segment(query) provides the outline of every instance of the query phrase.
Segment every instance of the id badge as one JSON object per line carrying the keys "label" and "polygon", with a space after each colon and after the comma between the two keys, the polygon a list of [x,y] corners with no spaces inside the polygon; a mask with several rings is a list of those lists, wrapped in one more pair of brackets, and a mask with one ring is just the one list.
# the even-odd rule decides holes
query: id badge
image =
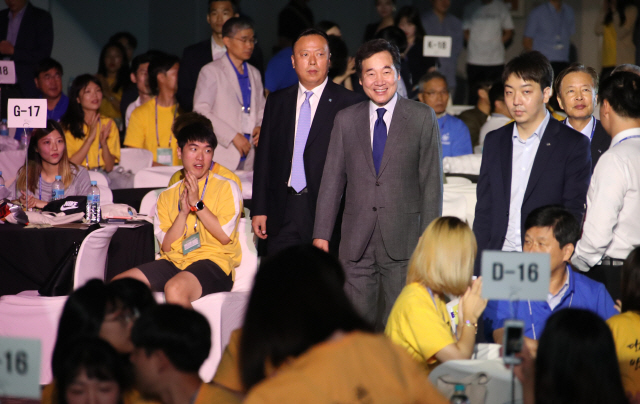
{"label": "id badge", "polygon": [[168,166],[171,166],[173,162],[173,153],[171,148],[158,148],[157,151],[157,163]]}
{"label": "id badge", "polygon": [[254,123],[250,117],[250,113],[244,113],[244,112],[240,115],[242,115],[242,123],[241,121],[242,129],[242,133],[245,133],[252,134],[255,127]]}
{"label": "id badge", "polygon": [[192,235],[183,240],[182,245],[183,251],[183,255],[185,255],[192,251],[193,251],[201,247],[200,238],[199,233],[196,233]]}

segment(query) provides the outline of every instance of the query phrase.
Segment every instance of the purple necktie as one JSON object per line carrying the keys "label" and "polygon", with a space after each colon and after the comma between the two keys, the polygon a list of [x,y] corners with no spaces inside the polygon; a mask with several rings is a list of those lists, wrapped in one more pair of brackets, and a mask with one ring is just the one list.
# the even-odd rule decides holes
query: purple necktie
{"label": "purple necktie", "polygon": [[309,101],[310,97],[314,94],[310,91],[305,92],[306,98],[301,106],[299,115],[292,162],[291,177],[291,187],[297,192],[302,191],[307,185],[306,180],[303,156],[310,129],[311,121],[311,109]]}
{"label": "purple necktie", "polygon": [[385,121],[384,122],[383,117],[386,112],[386,108],[379,108],[376,110],[378,117],[374,125],[373,138],[372,152],[374,165],[375,166],[376,174],[379,174],[379,171],[383,155],[387,137],[387,129]]}

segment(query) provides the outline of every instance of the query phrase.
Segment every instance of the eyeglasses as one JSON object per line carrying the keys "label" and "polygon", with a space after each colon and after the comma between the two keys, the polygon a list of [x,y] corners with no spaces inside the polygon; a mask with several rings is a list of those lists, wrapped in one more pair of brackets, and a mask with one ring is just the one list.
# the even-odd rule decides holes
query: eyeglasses
{"label": "eyeglasses", "polygon": [[241,42],[245,45],[252,43],[254,45],[258,43],[258,41],[255,37],[251,38],[239,38],[231,37],[231,39],[237,40]]}
{"label": "eyeglasses", "polygon": [[105,318],[104,322],[120,322],[122,326],[127,326],[128,324],[133,322],[139,318],[140,314],[139,310],[136,307],[131,310],[122,310],[118,313],[111,319],[107,319]]}

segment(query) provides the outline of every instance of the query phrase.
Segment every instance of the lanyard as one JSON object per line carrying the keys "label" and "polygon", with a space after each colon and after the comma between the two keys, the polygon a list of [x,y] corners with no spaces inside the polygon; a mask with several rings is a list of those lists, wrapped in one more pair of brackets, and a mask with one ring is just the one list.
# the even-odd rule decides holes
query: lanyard
{"label": "lanyard", "polygon": [[[590,141],[592,140],[594,135],[597,122],[594,117],[592,117],[593,123],[590,139]],[[569,118],[564,118],[566,119],[562,122],[566,125],[569,126],[568,119]]]}
{"label": "lanyard", "polygon": [[[243,68],[244,74],[241,74],[231,60],[228,51],[226,55],[233,68],[236,73],[240,87],[242,96],[242,103],[236,94],[237,101],[242,105],[242,111],[245,113],[250,113],[251,95],[251,89],[248,74],[247,63],[243,61]],[[242,82],[246,80],[246,85],[243,87]]]}
{"label": "lanyard", "polygon": [[446,322],[446,320],[443,313],[441,313],[435,300],[435,298],[431,289],[427,287],[427,291],[428,291],[431,297],[435,307],[436,311],[437,312],[441,315],[444,321]]}
{"label": "lanyard", "polygon": [[616,144],[615,146],[619,145],[621,143],[626,140],[634,138],[639,138],[640,136],[640,135],[632,135],[634,136],[629,136],[624,138],[617,143]]}
{"label": "lanyard", "polygon": [[[534,340],[537,340],[537,336],[536,334],[534,320],[533,321],[532,307],[530,301],[528,299],[529,313],[531,317],[531,322],[533,337]],[[571,292],[571,296],[568,308],[571,308],[573,298],[574,294],[575,293]]]}
{"label": "lanyard", "polygon": [[37,199],[42,200],[42,177],[40,173],[39,182],[39,198]]}
{"label": "lanyard", "polygon": [[[158,123],[158,107],[157,96],[155,99],[155,128],[157,143],[157,147],[160,148],[159,136]],[[173,117],[173,121],[171,122],[175,121],[176,116],[178,108],[178,104],[176,104],[175,107]],[[171,148],[172,136],[170,136],[169,139],[169,143],[168,148]]]}
{"label": "lanyard", "polygon": [[[98,162],[97,164],[97,168],[100,168],[100,156],[101,146],[99,136],[101,136],[101,132],[102,124],[100,119],[99,122],[98,132],[95,137],[98,137],[99,144],[98,142],[98,153],[97,158]],[[87,170],[90,170],[89,163],[89,157],[88,159],[89,152],[87,152],[86,159],[86,166]]]}
{"label": "lanyard", "polygon": [[[209,174],[207,172],[207,177],[204,185],[200,200],[203,200],[204,196],[208,183]],[[180,197],[181,193],[179,189],[178,196],[178,204],[177,202],[179,212],[181,211],[180,202]],[[197,226],[198,219],[196,214],[196,221],[194,225],[194,231],[196,230]],[[188,229],[186,223],[185,224],[185,232],[183,237],[187,237],[186,236]],[[184,186],[184,178],[182,181]]]}

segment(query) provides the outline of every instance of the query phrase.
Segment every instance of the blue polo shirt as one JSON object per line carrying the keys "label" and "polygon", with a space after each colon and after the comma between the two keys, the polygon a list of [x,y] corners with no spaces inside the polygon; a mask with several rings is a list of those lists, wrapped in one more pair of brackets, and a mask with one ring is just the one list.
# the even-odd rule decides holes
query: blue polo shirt
{"label": "blue polo shirt", "polygon": [[[517,301],[512,303],[506,300],[493,300],[489,301],[483,315],[485,333],[488,341],[493,341],[493,331],[502,327],[505,319],[516,318],[524,321],[525,336],[532,339],[539,339],[543,332],[548,318],[556,311],[567,308],[574,308],[590,310],[605,320],[619,313],[614,307],[614,302],[603,284],[592,280],[576,271],[571,270],[568,265],[570,271],[569,286],[556,307],[552,310],[547,301]],[[510,310],[513,304],[513,316]]]}
{"label": "blue polo shirt", "polygon": [[544,55],[552,62],[569,62],[570,37],[575,33],[575,21],[574,12],[572,8],[563,2],[560,11],[557,11],[552,4],[548,1],[546,3],[539,6],[532,10],[528,16],[524,33],[524,37],[528,37],[533,39],[533,50],[539,51]]}
{"label": "blue polo shirt", "polygon": [[469,154],[473,153],[472,145],[469,130],[465,123],[458,118],[445,113],[442,117],[438,118],[438,122],[440,131],[442,147],[442,157],[451,157]]}
{"label": "blue polo shirt", "polygon": [[265,88],[270,92],[272,92],[289,87],[298,83],[298,78],[296,72],[292,66],[291,57],[293,53],[292,47],[286,47],[274,55],[268,63],[265,74]]}

